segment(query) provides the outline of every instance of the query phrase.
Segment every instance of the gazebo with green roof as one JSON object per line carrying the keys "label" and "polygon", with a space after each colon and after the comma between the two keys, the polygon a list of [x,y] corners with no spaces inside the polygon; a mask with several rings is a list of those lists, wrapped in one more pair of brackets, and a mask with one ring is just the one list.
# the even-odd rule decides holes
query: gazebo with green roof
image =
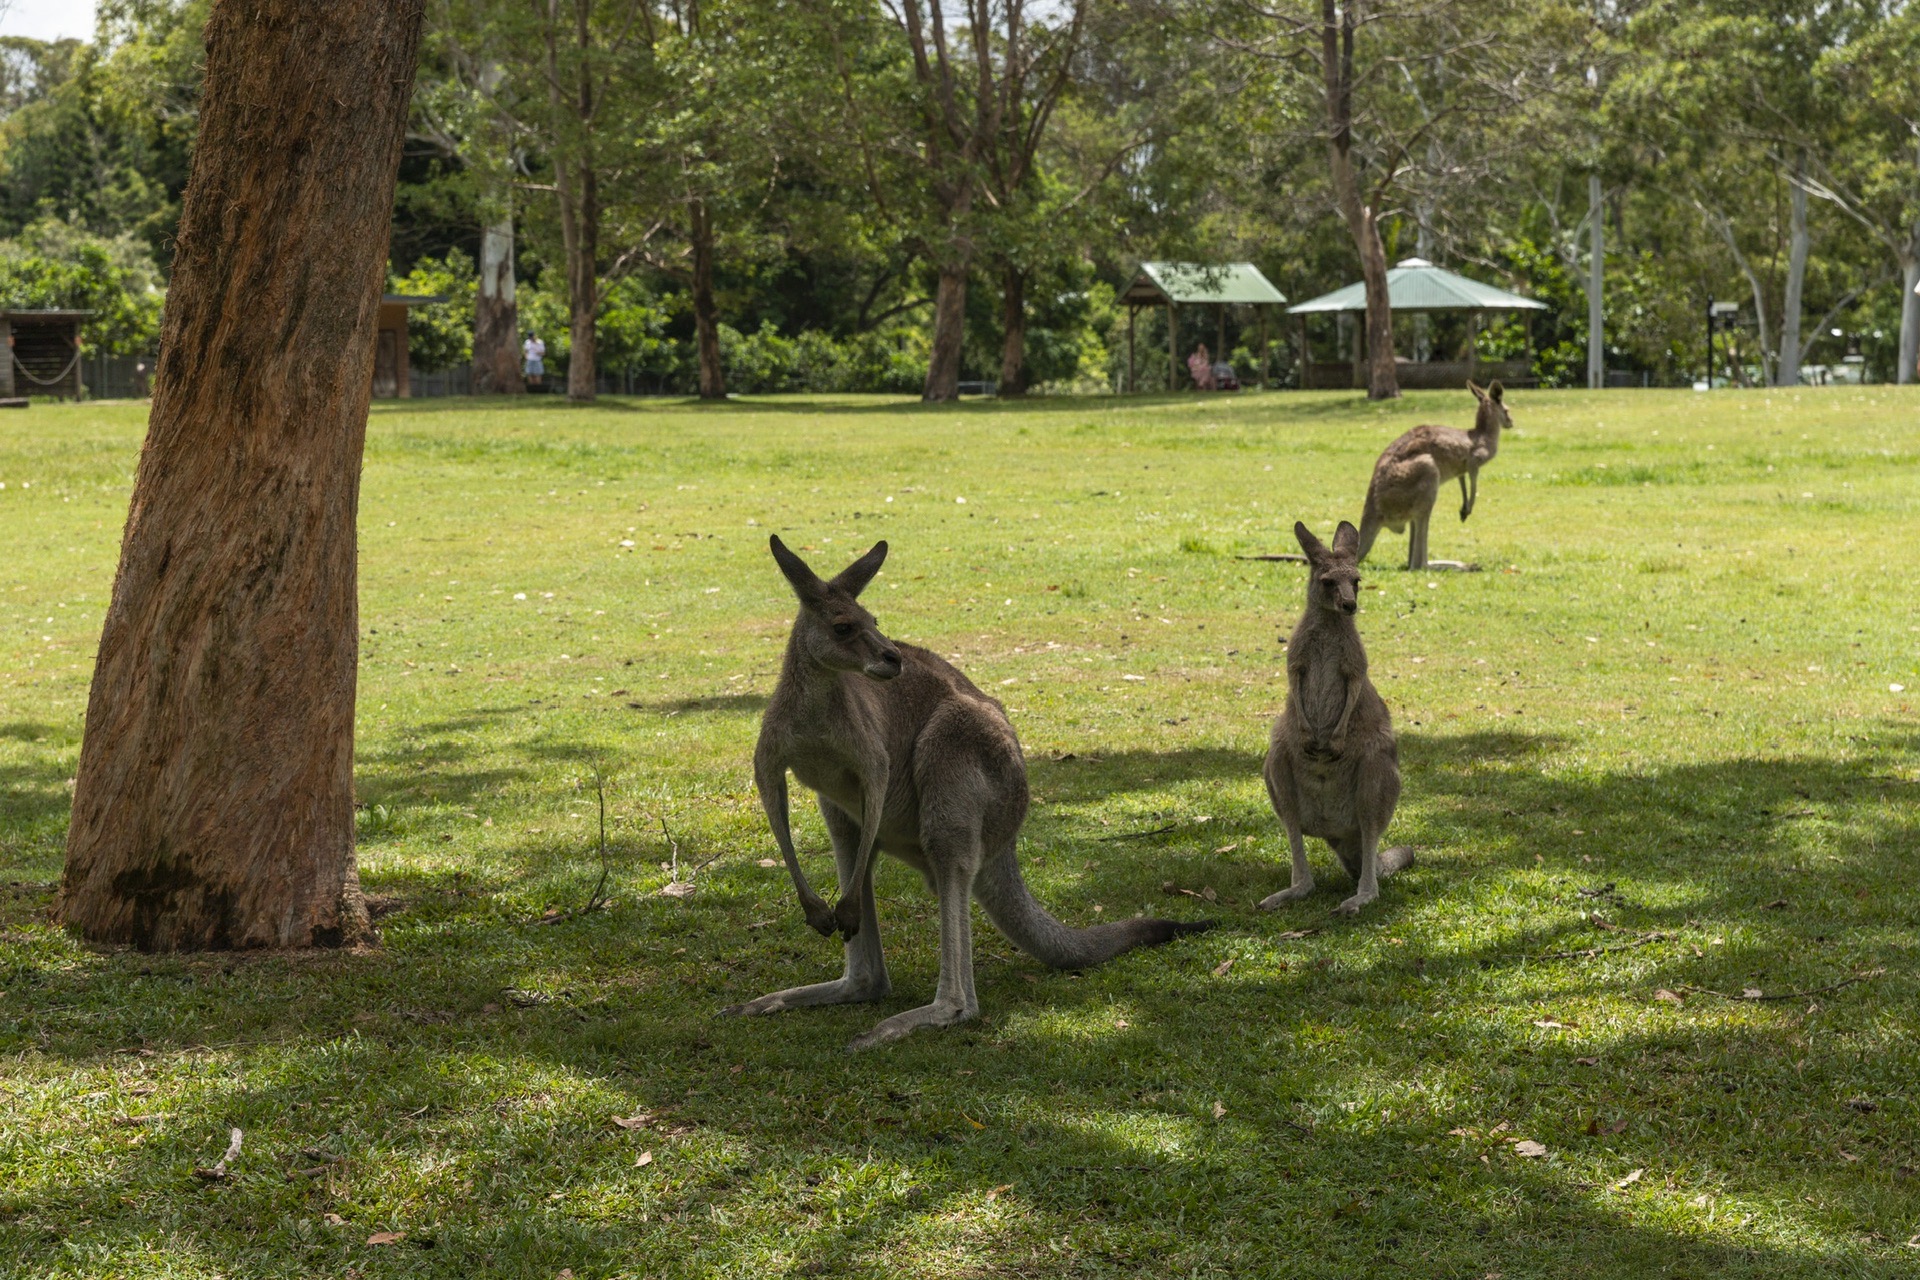
{"label": "gazebo with green roof", "polygon": [[1178,385],[1182,364],[1178,352],[1178,311],[1181,306],[1210,305],[1216,306],[1217,329],[1216,348],[1225,345],[1225,308],[1233,304],[1254,306],[1259,317],[1260,351],[1260,386],[1267,386],[1267,307],[1286,303],[1286,297],[1250,262],[1207,264],[1168,262],[1145,262],[1119,299],[1128,306],[1128,392],[1135,390],[1135,319],[1143,306],[1166,306],[1168,313],[1168,346],[1170,362],[1170,388]]}
{"label": "gazebo with green roof", "polygon": [[[1480,316],[1490,312],[1532,312],[1548,309],[1543,303],[1465,277],[1418,258],[1408,258],[1387,272],[1390,310],[1395,313],[1466,313],[1466,338],[1451,360],[1395,358],[1400,385],[1410,388],[1459,388],[1470,379],[1498,378],[1511,383],[1530,377],[1531,360],[1483,361],[1476,354]],[[1349,362],[1313,362],[1307,329],[1309,315],[1362,315],[1367,307],[1363,281],[1288,308],[1289,314],[1301,317],[1300,387],[1328,389],[1365,386],[1364,324],[1354,323]],[[1531,349],[1531,324],[1527,341]]]}

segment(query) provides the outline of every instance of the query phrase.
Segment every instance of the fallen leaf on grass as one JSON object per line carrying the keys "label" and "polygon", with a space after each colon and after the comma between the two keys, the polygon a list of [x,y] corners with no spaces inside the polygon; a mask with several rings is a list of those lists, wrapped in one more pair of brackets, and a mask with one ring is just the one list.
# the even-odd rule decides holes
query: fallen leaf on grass
{"label": "fallen leaf on grass", "polygon": [[1212,1104],[1211,1113],[1215,1120],[1222,1119],[1227,1112],[1222,1102],[1217,1100]]}
{"label": "fallen leaf on grass", "polygon": [[772,868],[780,865],[778,860],[771,858],[763,858],[757,861],[756,865],[763,868]]}
{"label": "fallen leaf on grass", "polygon": [[636,1158],[634,1164],[636,1168],[648,1166],[652,1163],[654,1158],[651,1150],[647,1150],[640,1153]]}
{"label": "fallen leaf on grass", "polygon": [[1514,1143],[1512,1148],[1515,1154],[1524,1158],[1535,1158],[1545,1156],[1548,1149],[1540,1142],[1529,1139],[1523,1139]]}
{"label": "fallen leaf on grass", "polygon": [[1600,1061],[1597,1057],[1589,1057],[1578,1057],[1574,1059],[1575,1064],[1586,1066],[1598,1066]]}
{"label": "fallen leaf on grass", "polygon": [[1839,1155],[1845,1160],[1850,1163],[1858,1162],[1861,1158],[1843,1149],[1836,1148]]}
{"label": "fallen leaf on grass", "polygon": [[1216,854],[1224,854],[1232,852],[1239,847],[1239,842],[1235,842],[1216,848],[1213,852]]}
{"label": "fallen leaf on grass", "polygon": [[131,1115],[124,1115],[113,1118],[111,1122],[115,1127],[137,1127],[153,1123],[162,1118],[157,1115],[150,1114],[137,1116]]}
{"label": "fallen leaf on grass", "polygon": [[1297,940],[1312,936],[1317,933],[1319,929],[1300,929],[1284,931],[1277,936],[1277,940]]}
{"label": "fallen leaf on grass", "polygon": [[1665,988],[1660,988],[1653,993],[1653,997],[1656,1001],[1668,1003],[1678,1006],[1684,1006],[1684,998],[1675,992]]}
{"label": "fallen leaf on grass", "polygon": [[1763,998],[1763,993],[1761,989],[1757,987],[1745,987],[1742,992],[1742,998],[1750,1000],[1759,1000]]}
{"label": "fallen leaf on grass", "polygon": [[1534,1027],[1544,1029],[1577,1029],[1579,1025],[1577,1022],[1564,1022],[1551,1018],[1535,1020],[1531,1023]]}
{"label": "fallen leaf on grass", "polygon": [[975,1120],[970,1116],[962,1112],[963,1119],[976,1130],[984,1130],[984,1124]]}
{"label": "fallen leaf on grass", "polygon": [[1128,1029],[1130,1025],[1126,1020],[1120,1019],[1115,1022],[1115,1029],[1120,1030]]}
{"label": "fallen leaf on grass", "polygon": [[229,1144],[223,1156],[211,1168],[196,1168],[192,1171],[196,1177],[211,1181],[223,1180],[227,1177],[228,1165],[239,1156],[243,1142],[243,1131],[237,1127],[231,1129]]}
{"label": "fallen leaf on grass", "polygon": [[1470,1137],[1477,1136],[1474,1130],[1464,1127],[1456,1127],[1448,1131],[1449,1136]]}
{"label": "fallen leaf on grass", "polygon": [[692,895],[697,890],[693,882],[673,881],[662,887],[659,891],[659,895],[677,899],[683,899]]}
{"label": "fallen leaf on grass", "polygon": [[1012,1189],[1012,1184],[1002,1184],[989,1189],[985,1197],[990,1201],[996,1200],[999,1196]]}
{"label": "fallen leaf on grass", "polygon": [[1789,900],[1783,897],[1764,904],[1762,910],[1774,910],[1787,908],[1789,905]]}
{"label": "fallen leaf on grass", "polygon": [[1220,962],[1212,971],[1213,977],[1221,977],[1226,975],[1231,969],[1234,963],[1234,959],[1230,957]]}
{"label": "fallen leaf on grass", "polygon": [[612,1118],[613,1123],[620,1128],[629,1130],[644,1128],[653,1118],[649,1113],[641,1113],[628,1117],[616,1116]]}
{"label": "fallen leaf on grass", "polygon": [[1616,1190],[1621,1190],[1639,1181],[1644,1176],[1645,1168],[1636,1168],[1613,1185]]}
{"label": "fallen leaf on grass", "polygon": [[371,1235],[366,1242],[369,1246],[383,1246],[397,1243],[406,1238],[407,1231],[396,1231],[394,1232],[378,1232]]}
{"label": "fallen leaf on grass", "polygon": [[1602,1127],[1602,1133],[1609,1135],[1617,1135],[1625,1131],[1628,1125],[1627,1119],[1623,1118]]}
{"label": "fallen leaf on grass", "polygon": [[329,1212],[323,1215],[323,1219],[329,1226],[342,1226],[346,1224],[346,1220],[340,1214]]}

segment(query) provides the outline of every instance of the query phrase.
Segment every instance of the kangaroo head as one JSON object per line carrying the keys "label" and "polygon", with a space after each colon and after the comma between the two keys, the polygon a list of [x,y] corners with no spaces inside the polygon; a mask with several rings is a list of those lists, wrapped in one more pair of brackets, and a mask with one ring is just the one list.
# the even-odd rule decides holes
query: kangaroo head
{"label": "kangaroo head", "polygon": [[1340,521],[1330,548],[1322,542],[1301,522],[1296,522],[1295,535],[1308,561],[1308,606],[1332,611],[1349,616],[1357,613],[1357,593],[1361,579],[1358,567],[1359,532],[1350,522]]}
{"label": "kangaroo head", "polygon": [[1497,379],[1484,389],[1469,380],[1467,384],[1479,402],[1474,429],[1496,435],[1501,430],[1511,426],[1511,420],[1504,402],[1504,387]]}
{"label": "kangaroo head", "polygon": [[880,569],[889,549],[883,540],[831,580],[823,580],[775,535],[769,540],[772,554],[802,605],[793,629],[793,642],[803,658],[830,670],[859,672],[875,680],[888,681],[899,675],[903,666],[898,648],[880,632],[875,618],[858,603],[858,597]]}

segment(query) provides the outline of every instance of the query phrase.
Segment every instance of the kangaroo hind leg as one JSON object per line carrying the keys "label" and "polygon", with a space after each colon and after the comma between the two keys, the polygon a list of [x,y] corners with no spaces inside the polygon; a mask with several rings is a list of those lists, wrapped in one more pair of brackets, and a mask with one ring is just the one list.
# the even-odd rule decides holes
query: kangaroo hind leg
{"label": "kangaroo hind leg", "polygon": [[[859,931],[844,944],[844,970],[840,979],[785,989],[722,1010],[727,1015],[761,1015],[799,1007],[833,1004],[876,1002],[891,994],[881,944],[869,868],[866,884],[860,886],[862,909]],[[844,900],[855,887],[850,881],[855,873],[861,830],[859,823],[837,806],[823,799],[820,805],[834,848],[841,896]]]}
{"label": "kangaroo hind leg", "polygon": [[921,842],[938,901],[940,928],[940,971],[935,997],[931,1003],[887,1018],[868,1031],[854,1038],[848,1047],[856,1051],[900,1038],[924,1027],[947,1027],[978,1016],[972,960],[971,917],[972,886],[982,861],[982,842],[977,828],[965,832],[927,833]]}

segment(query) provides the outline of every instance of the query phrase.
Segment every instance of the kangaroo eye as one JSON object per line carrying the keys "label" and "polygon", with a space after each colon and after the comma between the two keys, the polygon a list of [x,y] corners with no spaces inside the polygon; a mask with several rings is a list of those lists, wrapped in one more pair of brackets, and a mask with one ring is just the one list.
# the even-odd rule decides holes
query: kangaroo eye
{"label": "kangaroo eye", "polygon": [[833,626],[834,634],[838,637],[844,639],[854,635],[855,627],[847,623],[838,623]]}

